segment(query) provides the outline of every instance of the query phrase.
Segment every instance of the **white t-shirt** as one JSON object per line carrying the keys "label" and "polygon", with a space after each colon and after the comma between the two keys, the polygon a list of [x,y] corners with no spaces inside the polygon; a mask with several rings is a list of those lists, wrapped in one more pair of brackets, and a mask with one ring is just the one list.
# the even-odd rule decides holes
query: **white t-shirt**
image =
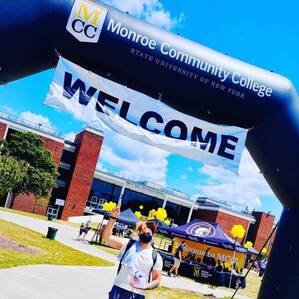
{"label": "white t-shirt", "polygon": [[[134,288],[131,286],[132,278],[132,274],[138,272],[137,274],[140,278],[140,283],[139,287],[143,287],[142,284],[145,284],[144,287],[148,282],[151,269],[153,265],[153,260],[152,256],[153,248],[141,249],[137,240],[127,252],[122,264],[121,269],[119,273],[115,278],[114,285],[129,291],[139,294],[144,295],[144,291],[139,289]],[[157,259],[155,264],[153,270],[161,271],[163,267],[163,262],[160,254],[157,254]],[[122,248],[120,252],[119,257],[123,255],[129,240],[124,240]],[[128,256],[134,257],[133,262],[130,266],[126,264],[126,257],[130,257]]]}

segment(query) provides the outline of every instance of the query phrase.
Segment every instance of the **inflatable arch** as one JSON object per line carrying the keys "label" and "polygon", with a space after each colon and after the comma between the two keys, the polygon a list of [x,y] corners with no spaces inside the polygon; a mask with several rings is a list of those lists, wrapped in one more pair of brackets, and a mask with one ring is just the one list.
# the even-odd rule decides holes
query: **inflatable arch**
{"label": "inflatable arch", "polygon": [[[259,299],[297,298],[299,293],[299,239],[297,235],[299,224],[299,166],[299,105],[298,96],[292,84],[288,79],[268,71],[260,69],[229,57],[146,23],[105,5],[85,0],[76,0],[77,12],[70,18],[74,0],[0,0],[0,85],[53,67],[57,64],[57,53],[83,67],[119,83],[163,101],[178,110],[213,123],[238,126],[249,129],[246,145],[265,178],[283,205],[284,209],[266,273],[259,295]],[[281,273],[281,264],[285,259],[287,263],[284,267],[285,273]]]}

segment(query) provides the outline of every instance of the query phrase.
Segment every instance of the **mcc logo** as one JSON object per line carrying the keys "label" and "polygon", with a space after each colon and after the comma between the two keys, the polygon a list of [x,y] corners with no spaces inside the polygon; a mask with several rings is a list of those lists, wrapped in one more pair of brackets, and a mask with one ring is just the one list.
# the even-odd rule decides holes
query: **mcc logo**
{"label": "mcc logo", "polygon": [[96,43],[98,42],[102,29],[104,23],[107,15],[108,9],[88,0],[76,0],[73,6],[67,25],[66,29],[77,39],[81,42]]}

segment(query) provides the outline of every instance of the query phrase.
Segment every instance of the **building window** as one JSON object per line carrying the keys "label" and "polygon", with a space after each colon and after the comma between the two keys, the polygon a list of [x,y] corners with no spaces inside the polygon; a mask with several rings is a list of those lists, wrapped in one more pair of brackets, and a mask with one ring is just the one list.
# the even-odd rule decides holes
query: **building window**
{"label": "building window", "polygon": [[165,207],[169,218],[173,219],[175,224],[180,225],[186,224],[190,210],[190,208],[186,207],[167,201],[166,206],[167,207]]}
{"label": "building window", "polygon": [[[129,208],[134,212],[139,211],[140,204],[145,208],[141,211],[143,215],[147,216],[150,210],[160,208],[163,204],[163,200],[147,195],[137,192],[131,190],[126,187],[123,197],[121,211],[125,210]],[[88,200],[90,203],[92,198],[92,197],[96,197],[110,201],[118,202],[122,187],[118,186],[95,179],[93,182]]]}

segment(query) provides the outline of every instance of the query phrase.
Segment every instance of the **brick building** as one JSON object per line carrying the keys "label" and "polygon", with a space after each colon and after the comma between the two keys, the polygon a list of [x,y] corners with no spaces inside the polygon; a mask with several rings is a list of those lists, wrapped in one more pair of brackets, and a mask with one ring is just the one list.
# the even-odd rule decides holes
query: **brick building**
{"label": "brick building", "polygon": [[[250,226],[249,230],[248,231],[248,239],[250,239],[253,244],[254,248],[259,249],[263,248],[263,245],[266,241],[268,237],[271,233],[273,229],[274,225],[275,217],[272,215],[267,213],[259,212],[253,212],[253,215],[256,221],[254,226]],[[271,238],[271,239],[265,247],[269,249],[271,249],[274,238]]]}
{"label": "brick building", "polygon": [[[215,201],[206,197],[201,197],[197,199],[198,205],[198,209],[195,211],[196,215],[195,217],[206,221],[210,221],[215,222],[221,225],[226,234],[232,237],[230,232],[233,224],[241,224],[245,228],[246,232],[245,238],[239,242],[244,243],[248,240],[252,242],[255,249],[258,250],[262,249],[268,237],[271,233],[274,225],[275,217],[270,214],[262,212],[252,212],[251,214],[243,212],[242,213],[235,210],[228,204],[224,202]],[[267,245],[266,243],[266,247],[270,250],[274,239],[273,237]]]}
{"label": "brick building", "polygon": [[[199,208],[196,212],[196,217],[203,220],[207,221],[211,221],[220,224],[224,231],[227,235],[231,236],[230,232],[232,227],[231,223],[237,224],[241,224],[248,232],[250,225],[255,223],[255,218],[249,214],[241,213],[232,209],[231,206],[226,203],[222,203],[208,198],[203,197],[198,199]],[[243,241],[246,239],[246,234]]]}
{"label": "brick building", "polygon": [[4,198],[0,199],[0,206],[8,207],[28,212],[34,212],[41,215],[52,214],[57,218],[66,219],[71,216],[83,215],[93,178],[103,139],[103,133],[90,128],[87,128],[76,136],[75,142],[66,141],[56,132],[39,124],[33,123],[1,112],[0,117],[0,139],[9,139],[11,134],[17,131],[26,131],[31,132],[40,136],[44,143],[45,148],[49,150],[52,154],[55,162],[58,167],[59,176],[57,180],[58,187],[52,190],[52,195],[48,202],[43,204],[43,206],[34,209],[36,198],[32,195],[18,195],[13,201],[9,194]]}
{"label": "brick building", "polygon": [[[95,169],[99,157],[103,140],[103,133],[88,127],[77,134],[74,142],[64,140],[58,133],[39,124],[35,124],[0,112],[0,139],[8,139],[11,134],[16,131],[29,131],[41,137],[46,148],[50,150],[58,167],[59,176],[57,180],[58,187],[52,190],[51,199],[41,207],[37,208],[34,212],[43,215],[51,215],[65,220],[72,216],[81,216],[85,214],[93,214],[106,201],[113,201],[117,202],[124,184],[126,189],[123,196],[122,209],[130,208],[134,211],[139,210],[140,205],[144,206],[143,214],[146,215],[152,208],[165,207],[169,218],[179,226],[195,218],[207,221],[219,223],[228,236],[233,224],[242,224],[246,231],[246,235],[242,241],[251,240],[256,250],[260,249],[271,232],[274,224],[274,216],[261,212],[255,212],[251,214],[234,210],[229,204],[204,197],[200,197],[197,201],[191,201],[188,195],[180,191],[168,188],[151,183],[138,180],[114,173]],[[8,207],[33,213],[35,200],[34,196],[19,195],[12,201],[9,194],[0,200],[0,206]],[[268,246],[271,247],[272,239]]]}

